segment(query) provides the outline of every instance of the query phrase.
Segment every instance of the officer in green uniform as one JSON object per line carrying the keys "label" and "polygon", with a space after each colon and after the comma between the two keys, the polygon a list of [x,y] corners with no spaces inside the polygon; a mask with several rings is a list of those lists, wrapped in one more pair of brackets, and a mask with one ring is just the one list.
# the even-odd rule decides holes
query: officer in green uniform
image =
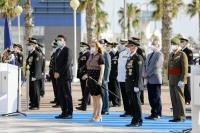
{"label": "officer in green uniform", "polygon": [[126,68],[126,84],[125,82],[126,90],[127,94],[130,101],[131,110],[133,118],[132,119],[131,123],[126,126],[133,127],[137,127],[142,126],[143,121],[142,118],[142,111],[141,107],[140,94],[143,84],[142,75],[143,61],[142,57],[138,54],[137,55],[137,50],[139,45],[140,44],[132,40],[129,40],[128,43],[127,47],[129,48],[131,52],[129,57],[127,61]]}
{"label": "officer in green uniform", "polygon": [[171,40],[171,52],[169,56],[168,69],[168,73],[169,83],[170,93],[173,111],[173,119],[168,121],[171,122],[180,122],[185,121],[185,105],[184,92],[184,88],[185,84],[187,84],[188,66],[188,62],[187,57],[185,53],[181,51],[180,43],[180,39],[177,37],[176,37]]}

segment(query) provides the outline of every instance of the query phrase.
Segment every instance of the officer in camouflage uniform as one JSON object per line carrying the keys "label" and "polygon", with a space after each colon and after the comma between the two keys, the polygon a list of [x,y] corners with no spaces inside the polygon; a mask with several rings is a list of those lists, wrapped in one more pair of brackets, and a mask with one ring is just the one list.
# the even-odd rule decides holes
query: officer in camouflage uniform
{"label": "officer in camouflage uniform", "polygon": [[176,37],[171,40],[171,52],[169,56],[168,69],[168,73],[169,83],[170,93],[173,111],[173,119],[168,121],[171,122],[180,122],[185,120],[185,106],[184,91],[184,87],[186,83],[187,85],[188,64],[188,62],[187,57],[185,53],[181,51],[180,44],[180,39],[177,37]]}

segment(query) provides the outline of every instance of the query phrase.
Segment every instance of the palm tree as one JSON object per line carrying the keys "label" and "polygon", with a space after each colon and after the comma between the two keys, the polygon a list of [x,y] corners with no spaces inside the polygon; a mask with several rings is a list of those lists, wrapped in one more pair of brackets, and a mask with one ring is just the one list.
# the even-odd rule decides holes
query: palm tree
{"label": "palm tree", "polygon": [[86,1],[82,1],[79,8],[81,10],[85,10],[86,8],[86,17],[87,33],[87,37],[88,43],[90,43],[92,39],[98,39],[100,38],[100,34],[107,30],[108,28],[109,23],[108,20],[108,15],[104,10],[103,11],[101,6],[104,4],[103,0],[84,0]]}
{"label": "palm tree", "polygon": [[[33,16],[32,18],[32,7],[31,0],[26,0],[24,4],[25,18],[25,27],[24,42],[24,46],[23,46],[25,50],[27,47],[26,45],[27,43],[27,41],[29,37],[32,37],[32,31],[33,27],[32,20]],[[28,51],[24,50],[25,51],[24,55],[25,53],[25,56],[27,56],[27,52]]]}
{"label": "palm tree", "polygon": [[81,3],[79,9],[84,10],[85,8],[86,12],[86,19],[87,35],[87,41],[89,45],[93,39],[96,39],[96,30],[95,26],[96,22],[96,1],[98,0],[84,0],[86,1],[81,1]]}
{"label": "palm tree", "polygon": [[103,3],[103,0],[97,0],[96,3],[96,25],[95,23],[96,27],[96,34],[98,41],[100,38],[100,34],[104,32],[108,29],[109,24],[108,19],[108,12],[107,14],[104,10],[103,11],[101,6],[105,3]]}
{"label": "palm tree", "polygon": [[120,15],[119,23],[121,27],[122,31],[124,31],[124,27],[125,28],[127,28],[127,32],[128,32],[127,34],[129,38],[131,34],[131,28],[135,28],[134,29],[138,27],[139,25],[139,17],[140,9],[139,9],[132,3],[127,3],[127,17],[126,15],[127,21],[127,26],[125,27],[124,26],[125,21],[124,16],[124,8],[121,7],[119,11],[118,10],[119,17]]}
{"label": "palm tree", "polygon": [[188,4],[188,8],[187,13],[192,17],[193,17],[197,14],[198,14],[199,22],[199,42],[200,40],[200,0],[193,0],[192,3]]}
{"label": "palm tree", "polygon": [[173,17],[176,17],[180,8],[182,4],[182,0],[151,0],[151,2],[150,2],[156,9],[153,13],[153,18],[157,20],[160,19],[161,19],[162,23],[162,50],[165,58],[164,63],[164,78],[168,77],[167,76],[167,72],[168,62],[169,55],[170,41],[172,37],[172,21]]}

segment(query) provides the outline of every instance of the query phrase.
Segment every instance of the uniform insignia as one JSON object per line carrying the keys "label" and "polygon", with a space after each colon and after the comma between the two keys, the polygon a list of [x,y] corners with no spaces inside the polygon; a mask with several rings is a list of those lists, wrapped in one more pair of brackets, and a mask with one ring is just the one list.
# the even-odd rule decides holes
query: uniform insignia
{"label": "uniform insignia", "polygon": [[132,72],[129,72],[129,76],[133,75],[132,74]]}
{"label": "uniform insignia", "polygon": [[33,57],[30,57],[28,61],[31,62],[33,61]]}
{"label": "uniform insignia", "polygon": [[114,64],[117,64],[117,61],[114,61]]}
{"label": "uniform insignia", "polygon": [[36,60],[39,61],[39,57],[37,57]]}
{"label": "uniform insignia", "polygon": [[138,65],[139,63],[141,66],[142,62],[143,61],[138,61]]}
{"label": "uniform insignia", "polygon": [[22,60],[22,57],[20,57],[20,60]]}
{"label": "uniform insignia", "polygon": [[80,59],[82,60],[86,60],[86,57],[84,56]]}

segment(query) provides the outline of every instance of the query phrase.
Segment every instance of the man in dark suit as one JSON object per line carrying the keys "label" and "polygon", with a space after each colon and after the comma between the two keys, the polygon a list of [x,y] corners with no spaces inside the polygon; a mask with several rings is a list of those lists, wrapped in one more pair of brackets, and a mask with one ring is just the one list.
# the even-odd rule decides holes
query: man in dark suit
{"label": "man in dark suit", "polygon": [[[188,67],[188,72],[190,75],[191,67],[189,66],[193,65],[193,53],[191,49],[189,47],[189,40],[185,38],[182,37],[181,39],[180,37],[182,50],[187,56],[189,68]],[[189,105],[191,101],[191,92],[190,81],[190,77],[188,76],[187,80],[187,84],[185,84],[184,90],[185,102],[188,106]]]}
{"label": "man in dark suit", "polygon": [[58,47],[60,47],[57,51],[57,53],[55,61],[55,67],[54,78],[57,79],[58,95],[59,100],[62,112],[60,115],[55,117],[55,118],[60,119],[71,119],[73,114],[73,105],[71,91],[71,84],[73,77],[72,71],[73,59],[72,51],[66,45],[66,40],[64,36],[62,35],[58,35],[57,38],[58,42]]}

